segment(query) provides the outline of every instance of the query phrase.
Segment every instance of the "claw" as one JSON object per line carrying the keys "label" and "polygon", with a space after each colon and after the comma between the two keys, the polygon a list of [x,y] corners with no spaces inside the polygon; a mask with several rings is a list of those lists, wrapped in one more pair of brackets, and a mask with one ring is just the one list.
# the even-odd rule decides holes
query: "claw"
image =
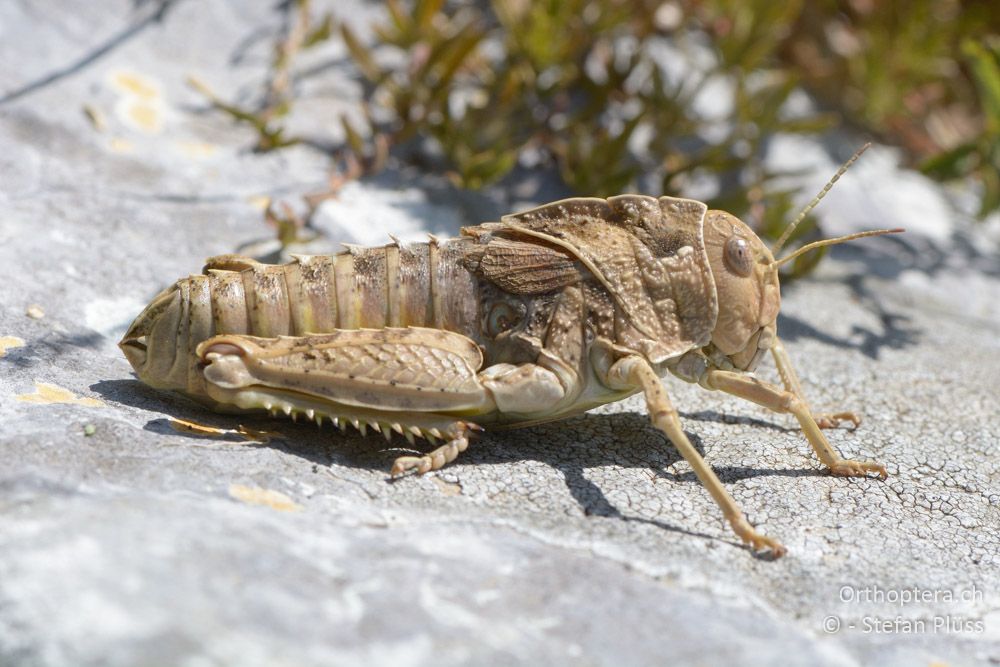
{"label": "claw", "polygon": [[743,538],[744,542],[749,544],[752,550],[755,552],[770,550],[774,558],[782,558],[787,552],[786,547],[776,540],[759,534],[754,537],[748,538]]}
{"label": "claw", "polygon": [[774,558],[779,558],[783,556],[787,553],[787,549],[778,541],[758,533],[746,520],[742,515],[729,520],[734,531],[744,544],[748,544],[753,552],[757,552],[769,550]]}
{"label": "claw", "polygon": [[855,413],[848,411],[836,413],[819,413],[812,416],[820,429],[830,429],[837,428],[841,422],[849,421],[852,424],[849,430],[854,430],[861,424],[861,419]]}
{"label": "claw", "polygon": [[835,462],[830,468],[832,475],[852,477],[866,477],[871,472],[877,473],[878,477],[883,480],[887,478],[888,474],[885,466],[876,462],[868,461],[864,462],[845,459]]}
{"label": "claw", "polygon": [[425,473],[431,469],[431,461],[427,456],[419,457],[407,456],[397,457],[390,472],[391,477],[397,477],[410,472],[415,472],[419,474]]}

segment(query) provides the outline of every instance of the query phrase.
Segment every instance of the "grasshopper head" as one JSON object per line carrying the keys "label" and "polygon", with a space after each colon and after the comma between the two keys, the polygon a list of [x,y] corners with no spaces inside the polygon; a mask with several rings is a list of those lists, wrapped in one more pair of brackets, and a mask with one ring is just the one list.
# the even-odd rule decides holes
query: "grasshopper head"
{"label": "grasshopper head", "polygon": [[821,247],[865,237],[902,232],[901,228],[866,231],[810,243],[776,261],[774,255],[791,236],[796,227],[821,200],[837,181],[871,144],[866,142],[836,173],[820,192],[786,228],[772,249],[768,249],[747,225],[729,213],[715,210],[708,211],[704,223],[704,241],[717,293],[718,315],[712,335],[709,359],[718,359],[719,354],[737,370],[754,371],[764,351],[770,348],[776,339],[776,320],[780,306],[779,267],[801,255]]}
{"label": "grasshopper head", "polygon": [[704,241],[718,297],[718,315],[710,344],[738,370],[753,371],[764,351],[770,348],[776,336],[776,320],[780,306],[780,292],[777,271],[772,253],[747,225],[731,214],[711,209],[706,215],[704,229]]}

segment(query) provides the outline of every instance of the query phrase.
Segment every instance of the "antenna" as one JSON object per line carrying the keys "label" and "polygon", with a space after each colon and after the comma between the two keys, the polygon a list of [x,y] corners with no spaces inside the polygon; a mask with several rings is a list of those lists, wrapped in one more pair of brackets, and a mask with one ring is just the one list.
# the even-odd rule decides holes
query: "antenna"
{"label": "antenna", "polygon": [[844,163],[836,173],[818,194],[801,212],[790,225],[789,224],[771,249],[772,254],[776,255],[798,225],[832,188],[839,179],[858,158],[871,146],[871,142],[866,142],[863,146],[854,153],[851,158]]}
{"label": "antenna", "polygon": [[817,248],[841,243],[859,238],[905,232],[903,228],[875,230],[860,232],[841,237],[821,240],[813,242],[801,247],[791,254],[777,261],[774,265],[776,270],[781,265],[794,259],[798,256]]}

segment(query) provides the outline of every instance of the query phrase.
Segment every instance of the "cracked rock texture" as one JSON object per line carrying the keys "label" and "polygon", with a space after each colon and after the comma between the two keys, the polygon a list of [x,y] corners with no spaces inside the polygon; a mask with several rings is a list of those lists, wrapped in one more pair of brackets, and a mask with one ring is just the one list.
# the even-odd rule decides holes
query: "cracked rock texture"
{"label": "cracked rock texture", "polygon": [[[935,185],[895,169],[892,152],[874,150],[820,207],[835,230],[914,224],[917,232],[837,248],[814,277],[786,289],[780,326],[816,410],[855,409],[865,417],[858,431],[834,430],[829,438],[847,456],[881,460],[891,472],[888,481],[833,478],[825,473],[790,419],[668,379],[686,428],[754,524],[790,549],[781,561],[758,560],[737,544],[714,503],[670,445],[648,423],[640,397],[565,422],[480,437],[456,463],[435,474],[389,482],[385,477],[401,443],[321,431],[310,425],[216,415],[137,383],[114,343],[145,302],[173,279],[200,269],[203,258],[249,246],[272,233],[261,223],[261,197],[294,197],[323,187],[327,158],[307,145],[260,156],[249,151],[253,136],[213,111],[184,82],[193,73],[227,99],[246,99],[258,89],[279,17],[270,2],[83,3],[50,1],[0,4],[0,590],[0,665],[702,664],[801,665],[959,665],[1000,663],[1000,398],[1000,271],[994,225],[972,227]],[[444,234],[559,193],[529,172],[513,187],[469,195],[404,167],[349,186],[320,212],[319,224],[334,239],[378,244],[386,231],[413,238],[427,231]],[[350,110],[360,91],[346,74],[344,48],[333,42],[308,58],[316,73],[303,79],[292,128],[323,143],[336,142],[336,112]],[[198,437],[170,427],[177,418],[233,430],[241,424],[276,432],[268,445],[248,443],[238,436]],[[830,174],[823,146],[776,141],[773,159]],[[361,28],[380,11],[376,4],[333,3]]]}

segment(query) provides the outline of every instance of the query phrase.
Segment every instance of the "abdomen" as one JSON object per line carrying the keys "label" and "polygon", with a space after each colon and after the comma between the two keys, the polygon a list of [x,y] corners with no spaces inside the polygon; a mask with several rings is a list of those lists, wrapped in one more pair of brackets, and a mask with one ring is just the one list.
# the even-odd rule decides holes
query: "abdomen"
{"label": "abdomen", "polygon": [[244,334],[262,337],[293,336],[347,329],[418,326],[446,329],[480,342],[478,280],[462,266],[468,239],[449,240],[368,248],[355,247],[333,256],[300,256],[288,264],[268,265],[232,255],[209,259],[202,275],[191,275],[159,295],[134,322],[121,342],[144,339],[148,357],[141,367],[129,356],[140,378],[153,386],[184,391],[195,396],[205,396],[203,381],[194,351],[201,342],[217,334]]}

